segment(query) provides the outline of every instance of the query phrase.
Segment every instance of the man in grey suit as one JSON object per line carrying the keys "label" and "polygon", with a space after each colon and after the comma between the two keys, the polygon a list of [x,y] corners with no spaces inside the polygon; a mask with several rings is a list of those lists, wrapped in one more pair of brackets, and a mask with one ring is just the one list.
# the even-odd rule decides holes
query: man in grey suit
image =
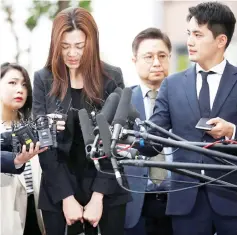
{"label": "man in grey suit", "polygon": [[[138,75],[140,78],[140,85],[132,87],[133,92],[132,97],[132,103],[139,112],[141,120],[146,120],[152,115],[156,97],[161,83],[168,74],[171,49],[171,43],[167,35],[163,33],[157,28],[149,28],[139,33],[135,38],[132,45],[133,53],[133,59]],[[150,194],[140,194],[132,193],[133,201],[127,204],[126,212],[125,233],[127,235],[158,235],[168,235],[172,234],[171,218],[165,215],[167,199],[167,194],[158,194],[154,193]],[[163,179],[167,177],[167,171],[162,169],[154,168],[153,169],[136,167],[131,167],[125,166],[125,173],[127,174],[145,177],[145,179],[127,177],[129,184],[131,190],[144,191],[157,191],[166,190],[168,185],[168,181]],[[165,160],[165,156],[163,153],[151,160]],[[152,181],[148,177],[158,179]]]}
{"label": "man in grey suit", "polygon": [[[187,19],[188,23],[187,31],[188,35],[187,44],[190,60],[196,63],[195,66],[184,71],[167,77],[162,83],[156,101],[155,109],[150,121],[168,130],[172,128],[172,132],[181,137],[190,141],[207,142],[214,142],[219,139],[227,138],[232,139],[236,139],[237,112],[236,106],[237,100],[237,68],[229,63],[224,57],[224,53],[230,42],[234,31],[236,20],[234,15],[228,6],[222,4],[217,2],[206,2],[190,8]],[[190,189],[169,193],[168,197],[167,214],[172,216],[172,222],[173,230],[175,235],[210,235],[214,226],[218,235],[232,235],[237,234],[237,194],[229,190],[211,185],[207,185],[194,188],[192,182],[203,183],[195,179],[178,174],[172,174],[172,178],[175,182],[170,182],[173,190],[192,186]],[[220,164],[219,161],[202,154],[182,149],[180,149],[172,155],[175,162],[204,163],[209,164]],[[210,118],[209,123],[214,125],[210,132],[194,128],[200,118]],[[222,171],[200,170],[199,173],[215,178],[223,176],[227,173]],[[237,172],[224,176],[223,180],[237,185]],[[179,183],[176,181],[186,181],[190,182],[189,184]],[[233,164],[237,164],[236,160]]]}

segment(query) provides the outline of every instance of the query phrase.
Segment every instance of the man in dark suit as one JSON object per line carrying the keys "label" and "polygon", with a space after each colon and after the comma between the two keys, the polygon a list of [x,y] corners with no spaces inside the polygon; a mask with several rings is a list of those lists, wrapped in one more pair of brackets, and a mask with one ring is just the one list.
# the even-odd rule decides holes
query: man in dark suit
{"label": "man in dark suit", "polygon": [[[236,20],[231,10],[226,6],[216,2],[206,2],[193,7],[189,8],[189,14],[187,18],[188,24],[188,38],[187,43],[190,60],[196,63],[195,67],[190,68],[185,71],[170,76],[165,79],[162,84],[157,97],[154,112],[150,120],[156,124],[168,130],[172,128],[173,133],[178,135],[185,139],[192,141],[214,142],[218,138],[236,138],[237,110],[235,106],[237,102],[237,68],[230,64],[224,57],[224,53],[230,42],[234,31]],[[237,198],[236,194],[223,188],[208,185],[168,194],[167,214],[172,216],[172,222],[173,230],[175,235],[211,235],[213,225],[218,235],[231,235],[237,234]],[[219,162],[202,154],[181,149],[173,154],[173,161],[178,162],[207,163],[215,164],[219,164]],[[215,124],[211,131],[204,131],[194,128],[200,118],[211,118],[209,124]],[[220,177],[226,173],[221,171],[207,171],[201,170],[200,173],[216,178]],[[198,180],[178,174],[172,174],[172,179],[175,180],[198,182]],[[236,185],[237,181],[237,174],[233,173],[222,179]],[[193,184],[176,183],[172,182],[172,189],[178,189],[193,186]]]}
{"label": "man in dark suit", "polygon": [[[133,87],[132,103],[139,112],[141,120],[149,119],[153,111],[156,96],[161,83],[168,74],[171,49],[171,43],[167,35],[166,35],[156,28],[149,28],[139,33],[135,38],[132,45],[133,53],[133,61],[136,67],[137,72],[140,79],[140,85]],[[150,194],[140,194],[132,193],[133,201],[127,204],[126,212],[125,235],[135,235],[157,235],[167,235],[172,234],[171,218],[165,215],[167,199],[167,194],[158,194],[154,193]],[[152,191],[167,190],[167,180],[163,181],[155,181],[153,182],[147,178],[142,179],[138,178],[127,177],[129,183],[130,189],[143,192],[148,191]],[[163,179],[168,175],[166,170],[155,168],[154,169],[144,168],[127,166],[125,169],[126,174],[134,175],[144,177],[150,177],[158,179]],[[161,154],[156,157],[159,160],[165,160],[165,154]]]}

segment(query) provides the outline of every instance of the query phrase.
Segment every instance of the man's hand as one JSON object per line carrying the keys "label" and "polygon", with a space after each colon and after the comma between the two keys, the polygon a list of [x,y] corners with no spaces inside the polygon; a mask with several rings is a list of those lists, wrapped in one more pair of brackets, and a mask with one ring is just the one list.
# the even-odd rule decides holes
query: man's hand
{"label": "man's hand", "polygon": [[95,192],[94,192],[91,198],[91,199],[88,204],[84,207],[84,211],[83,218],[89,222],[93,227],[96,227],[98,224],[101,218],[103,210],[103,194]]}
{"label": "man's hand", "polygon": [[75,196],[70,196],[64,199],[63,200],[63,210],[66,221],[69,226],[76,222],[80,220],[83,224],[83,207],[78,203],[74,197]]}
{"label": "man's hand", "polygon": [[57,131],[61,131],[65,130],[65,120],[63,120],[63,116],[60,114],[47,114],[47,115],[50,119],[50,124],[52,124],[54,118],[55,119],[60,119],[62,120],[57,120],[56,123],[57,127]]}
{"label": "man's hand", "polygon": [[25,163],[30,160],[30,159],[36,155],[45,151],[46,149],[47,151],[47,147],[40,149],[39,150],[40,145],[40,142],[37,142],[34,148],[34,143],[31,143],[30,146],[28,153],[26,150],[26,146],[24,145],[23,144],[22,151],[22,152],[16,155],[15,159],[14,160],[14,164],[17,165],[21,165]]}
{"label": "man's hand", "polygon": [[212,124],[216,125],[210,130],[212,131],[208,131],[206,132],[214,138],[214,139],[218,139],[224,136],[224,137],[228,137],[230,139],[232,138],[234,131],[235,125],[231,123],[226,121],[225,120],[218,117],[217,118],[213,118],[208,121],[207,124]]}

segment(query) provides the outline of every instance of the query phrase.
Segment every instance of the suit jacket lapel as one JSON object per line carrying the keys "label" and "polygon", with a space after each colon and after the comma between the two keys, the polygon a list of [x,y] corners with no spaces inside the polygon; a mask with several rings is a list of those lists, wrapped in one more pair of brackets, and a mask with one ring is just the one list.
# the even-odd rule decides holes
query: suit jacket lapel
{"label": "suit jacket lapel", "polygon": [[192,110],[195,116],[196,117],[200,118],[201,117],[200,113],[199,104],[197,96],[196,85],[196,68],[195,66],[187,70],[183,79],[185,90],[186,95],[189,103],[190,107]]}
{"label": "suit jacket lapel", "polygon": [[134,88],[133,91],[132,99],[132,103],[140,114],[140,119],[142,120],[146,120],[146,117],[144,105],[142,92],[140,86],[138,86]]}
{"label": "suit jacket lapel", "polygon": [[215,98],[211,112],[210,117],[217,117],[218,114],[221,108],[232,89],[237,80],[237,68],[233,66],[227,61],[227,63],[221,79],[217,93]]}

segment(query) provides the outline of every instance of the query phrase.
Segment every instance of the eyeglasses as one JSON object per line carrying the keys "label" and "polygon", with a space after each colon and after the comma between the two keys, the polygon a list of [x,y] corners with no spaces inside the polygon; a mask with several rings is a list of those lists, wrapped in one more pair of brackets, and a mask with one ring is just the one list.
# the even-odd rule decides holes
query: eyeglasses
{"label": "eyeglasses", "polygon": [[168,61],[169,55],[168,55],[165,53],[161,53],[157,54],[153,54],[143,55],[141,57],[146,63],[151,64],[154,62],[155,58],[157,58],[158,59],[160,63],[164,63]]}

